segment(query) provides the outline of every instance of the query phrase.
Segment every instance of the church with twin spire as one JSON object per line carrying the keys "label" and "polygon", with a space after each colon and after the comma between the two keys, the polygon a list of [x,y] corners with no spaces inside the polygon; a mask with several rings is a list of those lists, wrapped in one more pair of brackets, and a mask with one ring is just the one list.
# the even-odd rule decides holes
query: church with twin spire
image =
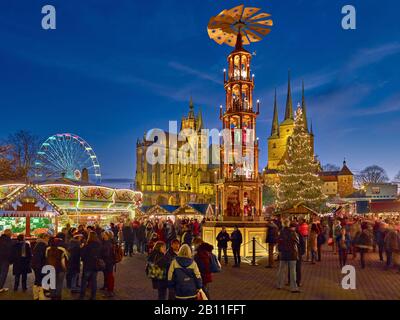
{"label": "church with twin spire", "polygon": [[[278,172],[282,170],[287,154],[288,139],[293,133],[295,125],[291,86],[290,73],[289,71],[287,96],[286,101],[285,116],[282,122],[279,122],[278,109],[278,103],[276,93],[275,94],[271,132],[271,133],[268,139],[268,163],[263,173],[265,182],[272,184],[278,180]],[[302,85],[302,95],[301,104],[299,103],[297,107],[301,108],[304,119],[304,123],[306,131],[309,134],[310,148],[312,155],[314,155],[314,136],[312,126],[308,127],[307,112],[304,89],[304,82]]]}

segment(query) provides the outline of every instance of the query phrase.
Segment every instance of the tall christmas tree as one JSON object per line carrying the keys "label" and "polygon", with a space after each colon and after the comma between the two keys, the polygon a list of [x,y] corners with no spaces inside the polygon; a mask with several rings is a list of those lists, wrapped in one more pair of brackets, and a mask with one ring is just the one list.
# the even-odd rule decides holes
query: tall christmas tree
{"label": "tall christmas tree", "polygon": [[312,152],[309,135],[306,128],[305,120],[300,107],[298,107],[295,117],[295,125],[293,133],[288,142],[287,156],[284,163],[284,167],[281,173],[279,173],[279,182],[277,186],[277,207],[280,209],[287,209],[292,207],[301,203],[309,207],[318,211],[326,198],[322,191],[322,185],[323,183],[317,173],[319,165]]}

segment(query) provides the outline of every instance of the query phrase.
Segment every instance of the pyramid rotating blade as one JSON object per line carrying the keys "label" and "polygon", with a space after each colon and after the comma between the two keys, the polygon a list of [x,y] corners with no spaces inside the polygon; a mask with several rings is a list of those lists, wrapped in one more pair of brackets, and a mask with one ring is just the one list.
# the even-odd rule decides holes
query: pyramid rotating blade
{"label": "pyramid rotating blade", "polygon": [[254,22],[250,22],[252,26],[253,25],[257,25],[268,26],[273,26],[273,21],[269,19],[270,20],[262,20]]}
{"label": "pyramid rotating blade", "polygon": [[273,26],[273,21],[265,18],[272,16],[267,13],[258,13],[261,9],[253,7],[249,7],[245,8],[243,4],[230,9],[221,11],[218,15],[211,18],[207,27],[208,36],[219,44],[226,44],[233,47],[236,45],[236,39],[240,29],[242,33],[242,39],[243,45],[247,45],[253,42],[259,41],[271,31],[269,27]]}
{"label": "pyramid rotating blade", "polygon": [[255,27],[251,26],[250,28],[249,26],[249,29],[258,33],[264,36],[270,33],[271,29],[267,28]]}
{"label": "pyramid rotating blade", "polygon": [[243,11],[244,5],[240,5],[238,6],[233,8],[229,10],[228,9],[226,14],[232,17],[236,20],[239,20],[242,15]]}
{"label": "pyramid rotating blade", "polygon": [[208,34],[211,39],[214,39],[223,33],[221,29],[208,29]]}
{"label": "pyramid rotating blade", "polygon": [[248,29],[247,28],[246,33],[248,37],[251,42],[257,42],[262,40],[262,37],[253,32]]}
{"label": "pyramid rotating blade", "polygon": [[250,42],[246,34],[242,34],[242,41],[243,45],[249,45],[250,43]]}
{"label": "pyramid rotating blade", "polygon": [[252,17],[249,20],[248,18],[249,23],[251,21],[253,21],[269,17],[270,16],[271,16],[270,14],[266,13],[261,13],[257,15]]}
{"label": "pyramid rotating blade", "polygon": [[262,9],[258,8],[252,7],[249,7],[245,8],[241,18],[242,21],[244,22],[249,18],[256,13]]}
{"label": "pyramid rotating blade", "polygon": [[225,43],[230,46],[233,47],[235,46],[236,42],[236,36],[233,34],[226,34],[225,37]]}
{"label": "pyramid rotating blade", "polygon": [[218,15],[214,17],[215,21],[217,21],[227,23],[232,23],[236,21],[236,19],[229,14],[229,10],[224,10]]}
{"label": "pyramid rotating blade", "polygon": [[224,33],[221,32],[221,33],[212,38],[214,41],[221,45],[222,44],[225,42],[226,36],[225,38]]}
{"label": "pyramid rotating blade", "polygon": [[208,28],[211,29],[216,29],[221,27],[224,23],[220,21],[215,20],[215,17],[212,17],[209,22],[208,24]]}
{"label": "pyramid rotating blade", "polygon": [[231,26],[226,26],[222,28],[221,29],[221,30],[228,34],[232,34],[236,36],[237,34],[237,33],[234,29],[233,30]]}

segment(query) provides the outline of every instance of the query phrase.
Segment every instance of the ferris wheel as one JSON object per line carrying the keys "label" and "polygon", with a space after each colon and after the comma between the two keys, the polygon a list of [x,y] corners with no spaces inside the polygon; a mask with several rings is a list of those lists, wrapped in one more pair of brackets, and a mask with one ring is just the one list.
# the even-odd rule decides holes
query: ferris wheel
{"label": "ferris wheel", "polygon": [[35,176],[40,179],[59,178],[63,177],[74,180],[81,180],[87,173],[88,180],[93,183],[99,183],[101,179],[100,165],[98,161],[97,157],[92,148],[84,139],[74,134],[66,133],[56,134],[48,138],[41,146],[37,154],[37,159],[35,162]]}

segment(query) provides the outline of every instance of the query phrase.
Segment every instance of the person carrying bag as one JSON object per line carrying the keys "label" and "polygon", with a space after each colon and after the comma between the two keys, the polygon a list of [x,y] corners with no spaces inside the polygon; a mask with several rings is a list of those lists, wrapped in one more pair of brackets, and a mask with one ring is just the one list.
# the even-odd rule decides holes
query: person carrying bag
{"label": "person carrying bag", "polygon": [[180,249],[177,257],[172,262],[168,272],[168,287],[174,288],[175,294],[175,299],[180,300],[197,300],[198,296],[199,290],[203,288],[202,278],[197,264],[192,258],[192,252],[190,247],[185,243]]}

